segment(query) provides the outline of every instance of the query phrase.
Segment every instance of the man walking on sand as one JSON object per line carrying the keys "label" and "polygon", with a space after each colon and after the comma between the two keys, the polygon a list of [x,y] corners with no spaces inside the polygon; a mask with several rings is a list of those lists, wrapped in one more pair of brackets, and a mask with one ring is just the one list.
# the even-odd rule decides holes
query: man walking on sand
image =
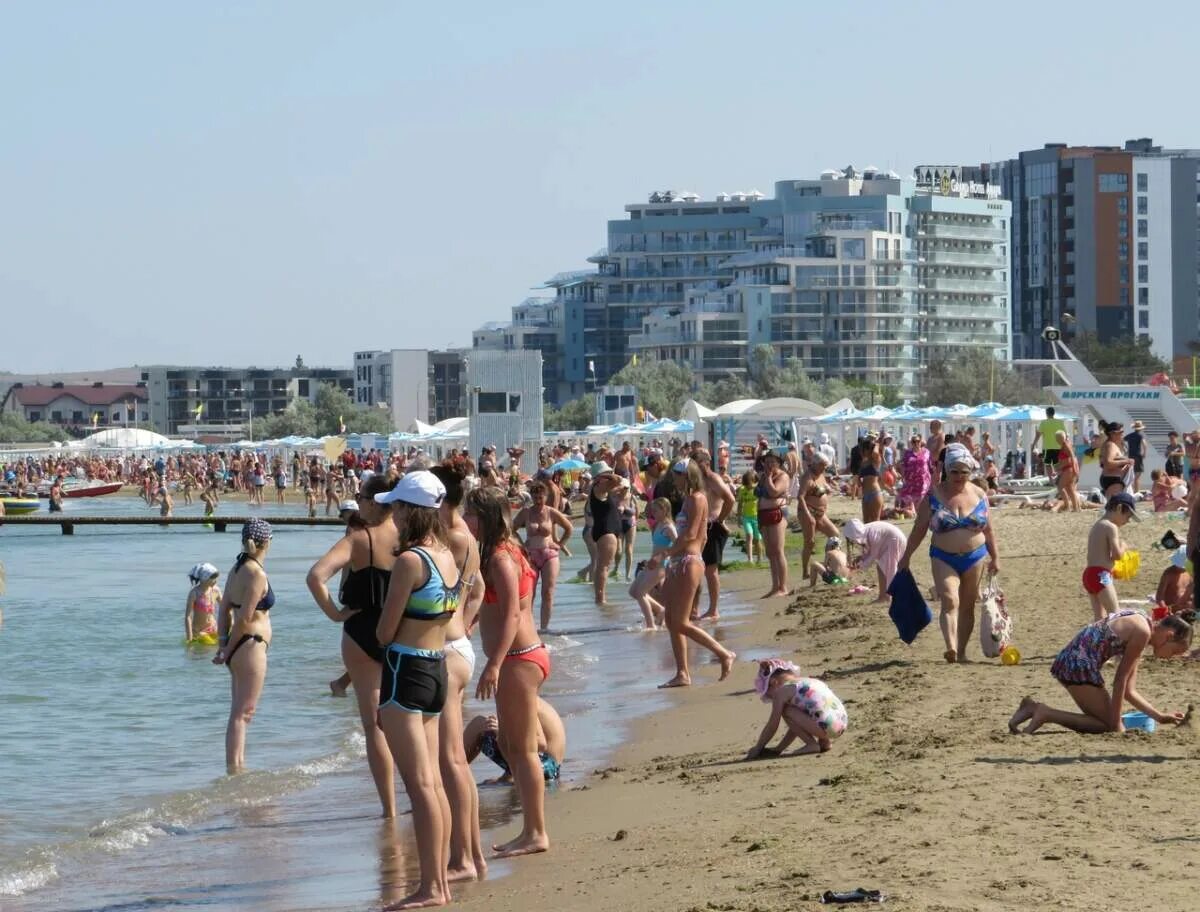
{"label": "man walking on sand", "polygon": [[[736,501],[733,493],[729,487],[713,469],[711,454],[700,448],[693,456],[703,474],[710,519],[707,528],[707,538],[702,555],[705,568],[705,577],[709,598],[709,609],[701,616],[702,620],[719,618],[718,602],[720,589],[719,566],[723,556],[723,550],[729,534],[725,522],[735,507]],[[698,611],[699,590],[697,590],[697,603],[692,613]]]}

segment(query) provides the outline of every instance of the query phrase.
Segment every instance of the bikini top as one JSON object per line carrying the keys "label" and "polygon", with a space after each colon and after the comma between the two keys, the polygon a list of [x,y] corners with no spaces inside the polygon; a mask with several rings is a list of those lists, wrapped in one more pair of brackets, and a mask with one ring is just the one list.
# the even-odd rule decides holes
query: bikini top
{"label": "bikini top", "polygon": [[[276,600],[269,579],[266,593],[255,607],[255,611],[268,612],[274,605]],[[238,555],[233,571],[235,574],[247,561],[253,561],[261,567],[261,563],[254,558],[243,553]],[[243,605],[230,601],[230,607],[235,610],[240,609]]]}
{"label": "bikini top", "polygon": [[869,463],[862,465],[858,472],[858,476],[861,478],[872,477],[878,477],[879,473],[878,468],[872,464]]}
{"label": "bikini top", "polygon": [[430,555],[422,548],[414,547],[407,550],[420,556],[427,568],[428,578],[424,584],[411,592],[403,614],[404,618],[428,621],[437,620],[456,611],[459,605],[464,587],[464,581],[461,576],[453,587],[447,586],[445,579]]}
{"label": "bikini top", "polygon": [[[531,566],[523,550],[510,541],[498,546],[493,556],[502,552],[508,554],[518,567],[518,595],[520,601],[532,595],[538,574]],[[485,585],[485,590],[483,600],[484,604],[497,604],[499,600],[497,592],[489,585]]]}
{"label": "bikini top", "polygon": [[392,571],[381,569],[373,564],[373,544],[369,528],[365,528],[369,551],[369,562],[364,568],[347,572],[341,584],[338,597],[340,603],[349,608],[357,609],[362,613],[378,619],[385,602]]}
{"label": "bikini top", "polygon": [[930,528],[935,533],[939,534],[959,530],[969,530],[976,531],[984,529],[989,523],[989,508],[987,498],[981,498],[971,512],[965,516],[959,516],[940,503],[936,495],[932,491],[929,495],[931,513]]}
{"label": "bikini top", "polygon": [[659,523],[654,529],[651,534],[651,540],[652,546],[655,550],[669,548],[672,544],[674,539],[670,537],[666,534],[669,524],[667,523]]}
{"label": "bikini top", "polygon": [[822,485],[813,483],[806,489],[806,497],[824,497],[830,493],[830,489]]}
{"label": "bikini top", "polygon": [[193,601],[193,610],[198,613],[209,614],[213,613],[214,609],[214,604],[212,599],[206,594],[208,590],[202,593],[197,593]]}

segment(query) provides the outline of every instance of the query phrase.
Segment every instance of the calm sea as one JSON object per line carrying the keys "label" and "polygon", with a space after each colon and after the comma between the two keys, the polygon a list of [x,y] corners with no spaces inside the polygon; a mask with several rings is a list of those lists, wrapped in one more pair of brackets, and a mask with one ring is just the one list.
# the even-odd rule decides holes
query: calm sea
{"label": "calm sea", "polygon": [[[327,682],[340,674],[339,629],[322,615],[303,585],[307,569],[341,533],[334,527],[279,527],[266,565],[278,598],[266,688],[248,738],[246,776],[225,777],[222,745],[229,700],[228,672],[211,664],[211,650],[191,650],[183,645],[183,608],[191,565],[209,560],[226,572],[238,549],[236,526],[223,535],[201,527],[80,527],[68,538],[55,527],[22,528],[0,527],[0,557],[7,570],[7,592],[0,601],[0,910],[333,909],[397,899],[414,864],[405,816],[393,824],[380,823],[353,698],[332,699]],[[610,597],[622,607],[603,611],[591,604],[589,586],[560,584],[551,646],[555,671],[543,692],[566,719],[569,742],[563,780],[550,801],[568,801],[571,784],[589,774],[620,742],[629,720],[659,706],[666,697],[654,689],[673,670],[665,636],[638,633],[641,613],[615,582]],[[150,516],[154,513],[135,497],[68,500],[67,513]],[[507,834],[514,806],[511,788],[483,789],[485,825]],[[222,515],[302,515],[299,506],[252,508],[226,500]],[[564,579],[581,566],[582,543],[575,539],[577,554],[564,562]],[[480,780],[497,774],[485,758],[474,765]],[[466,717],[491,709],[471,700]],[[201,515],[200,505],[176,508],[181,515]]]}

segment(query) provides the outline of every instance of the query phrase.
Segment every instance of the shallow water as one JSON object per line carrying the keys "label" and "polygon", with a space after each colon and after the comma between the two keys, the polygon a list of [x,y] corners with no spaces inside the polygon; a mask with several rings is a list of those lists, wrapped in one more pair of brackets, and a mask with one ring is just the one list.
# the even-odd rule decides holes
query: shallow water
{"label": "shallow water", "polygon": [[[210,663],[212,651],[184,647],[182,617],[189,567],[205,559],[227,570],[238,548],[236,529],[222,535],[198,526],[78,527],[70,538],[54,527],[0,528],[0,556],[8,571],[0,643],[0,907],[4,909],[292,909],[335,908],[398,898],[415,863],[405,816],[391,825],[380,821],[353,699],[332,699],[327,682],[340,673],[339,631],[314,604],[303,582],[308,568],[341,533],[333,527],[279,527],[266,565],[277,595],[267,684],[246,743],[250,774],[232,778],[223,775],[223,739],[229,700],[228,672]],[[563,780],[549,800],[568,800],[571,783],[589,774],[622,739],[627,721],[668,699],[654,688],[673,671],[665,636],[639,633],[640,612],[614,580],[609,592],[618,609],[592,606],[590,586],[560,582],[550,645],[555,669],[543,692],[565,718],[569,740]],[[154,515],[138,498],[110,497],[68,502],[67,512],[100,515]],[[484,825],[505,830],[515,806],[511,787],[482,789]],[[303,515],[300,506],[256,508],[226,500],[219,511],[226,515]],[[577,556],[564,560],[562,576],[569,579],[583,562],[584,549],[576,537]],[[483,757],[474,766],[480,781],[499,772]],[[465,717],[492,709],[471,699]],[[199,504],[176,509],[180,515],[200,515]]]}

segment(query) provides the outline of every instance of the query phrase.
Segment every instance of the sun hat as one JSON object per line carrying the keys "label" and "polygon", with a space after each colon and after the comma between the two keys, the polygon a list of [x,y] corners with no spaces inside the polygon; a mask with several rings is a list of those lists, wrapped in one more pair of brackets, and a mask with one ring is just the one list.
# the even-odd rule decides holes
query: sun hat
{"label": "sun hat", "polygon": [[611,474],[613,471],[612,467],[603,461],[600,460],[593,463],[590,470],[594,478],[597,478],[602,475],[607,474]]}
{"label": "sun hat", "polygon": [[374,499],[377,503],[384,504],[399,502],[421,507],[432,508],[440,506],[446,495],[445,485],[434,474],[426,470],[409,472],[390,490],[375,495]]}
{"label": "sun hat", "polygon": [[188,579],[194,582],[198,582],[210,579],[219,576],[219,571],[213,564],[206,562],[202,562],[193,566],[189,572]]}
{"label": "sun hat", "polygon": [[1139,420],[1135,420],[1131,426],[1134,431],[1138,431],[1143,430],[1145,426],[1143,422]]}
{"label": "sun hat", "polygon": [[345,500],[340,503],[338,508],[338,512],[358,511],[357,501],[351,499],[349,500]]}
{"label": "sun hat", "polygon": [[253,518],[246,521],[242,528],[242,533],[241,537],[243,541],[254,541],[260,543],[269,541],[272,537],[272,529],[270,524],[265,520],[257,518]]}
{"label": "sun hat", "polygon": [[864,523],[860,519],[852,518],[845,523],[842,530],[842,537],[849,541],[861,544],[866,541],[866,531]]}
{"label": "sun hat", "polygon": [[1141,518],[1136,511],[1136,502],[1131,494],[1125,492],[1121,492],[1109,498],[1106,505],[1106,511],[1112,511],[1118,507],[1123,506],[1129,510],[1132,519],[1137,522],[1141,523]]}
{"label": "sun hat", "polygon": [[765,703],[769,698],[767,692],[770,679],[775,672],[783,670],[795,673],[799,672],[799,668],[792,662],[782,659],[770,659],[759,662],[754,684],[755,691]]}

